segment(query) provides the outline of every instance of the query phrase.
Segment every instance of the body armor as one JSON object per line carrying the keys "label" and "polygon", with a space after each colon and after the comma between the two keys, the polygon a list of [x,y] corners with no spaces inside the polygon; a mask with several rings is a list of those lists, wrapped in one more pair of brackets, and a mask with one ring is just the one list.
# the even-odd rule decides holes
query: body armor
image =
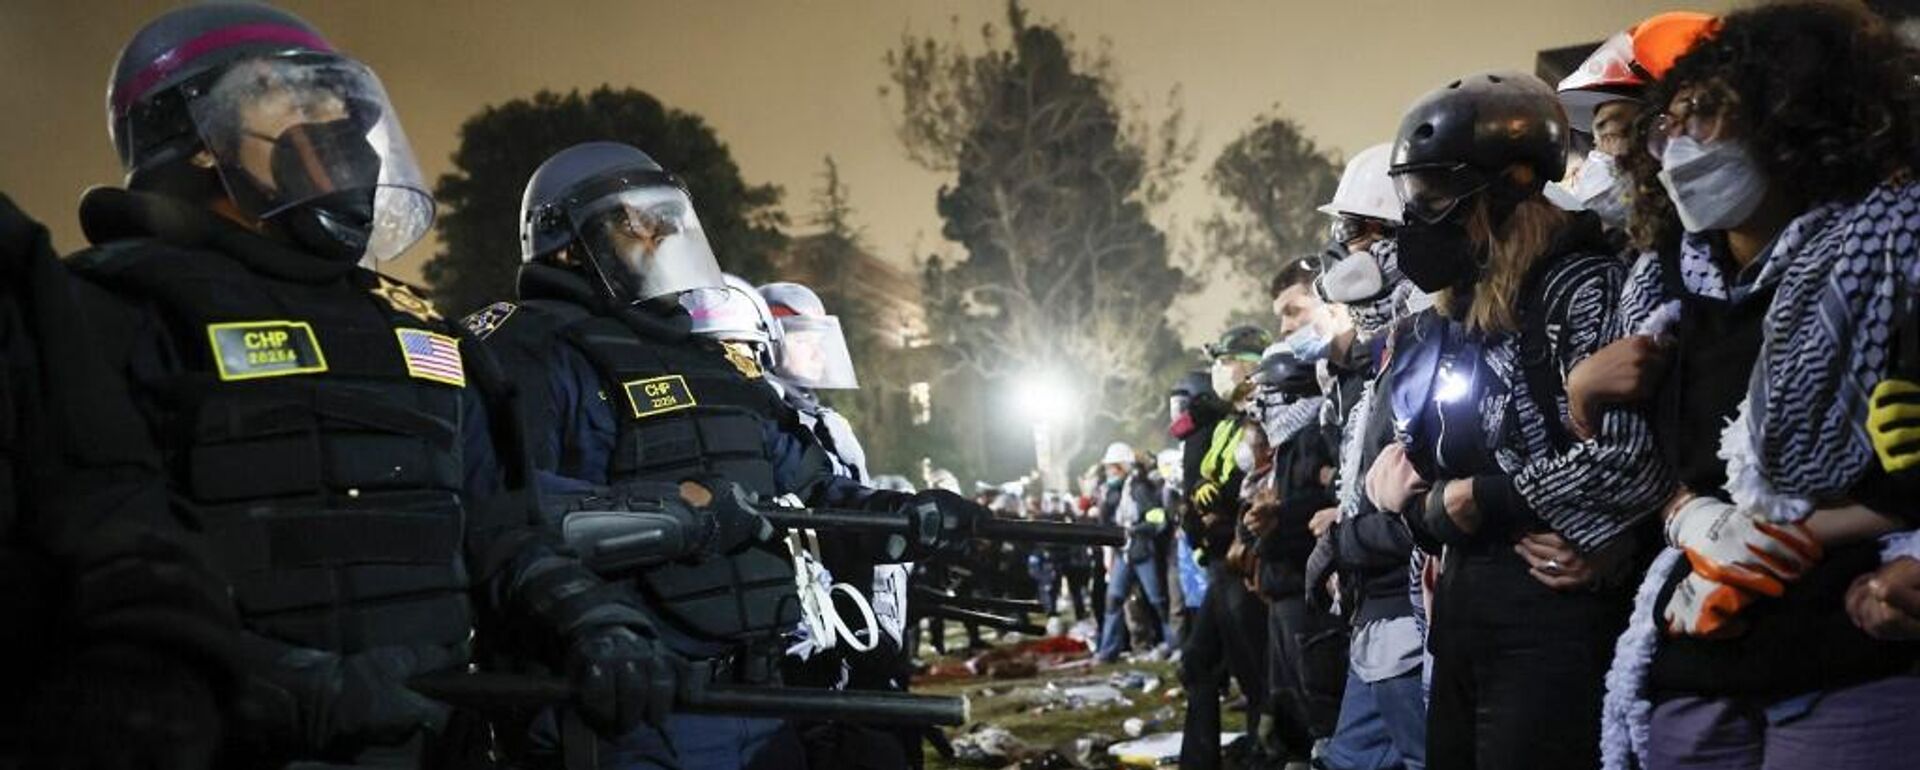
{"label": "body armor", "polygon": [[118,293],[152,303],[174,359],[157,380],[138,383],[137,400],[161,440],[178,505],[204,530],[249,630],[293,644],[348,654],[378,646],[432,643],[453,647],[466,643],[472,622],[464,549],[462,428],[465,375],[459,340],[416,292],[358,267],[309,281],[272,278],[221,252],[129,239],[85,252],[71,261],[78,273]]}
{"label": "body armor", "polygon": [[[711,342],[691,337],[676,345],[656,339],[621,315],[642,312],[628,307],[602,316],[569,301],[537,299],[518,304],[494,333],[570,345],[592,363],[617,422],[614,455],[606,478],[612,486],[642,482],[674,482],[709,473],[732,481],[765,499],[776,495],[776,472],[765,448],[764,421],[782,414],[778,395],[761,379],[752,378]],[[657,616],[676,631],[665,638],[693,642],[688,654],[706,654],[733,644],[768,640],[794,627],[799,617],[792,565],[784,542],[761,543],[726,557],[669,562],[640,572],[635,581]]]}

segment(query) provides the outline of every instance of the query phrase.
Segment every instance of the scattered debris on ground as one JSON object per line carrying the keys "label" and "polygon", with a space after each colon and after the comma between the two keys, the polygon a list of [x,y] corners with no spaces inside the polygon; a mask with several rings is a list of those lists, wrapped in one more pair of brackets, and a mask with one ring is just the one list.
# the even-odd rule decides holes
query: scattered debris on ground
{"label": "scattered debris on ground", "polygon": [[[1005,770],[1112,770],[1121,767],[1175,766],[1185,709],[1184,688],[1178,686],[1178,665],[1150,652],[1127,656],[1126,662],[1101,664],[1091,656],[1091,622],[1067,628],[1067,634],[1036,638],[1003,637],[997,648],[960,657],[931,659],[915,679],[915,692],[968,696],[973,723],[945,731],[955,751],[950,758],[926,751],[928,770],[966,767]],[[1224,710],[1225,731],[1243,727],[1244,714]],[[1241,733],[1224,733],[1222,746],[1230,745]]]}

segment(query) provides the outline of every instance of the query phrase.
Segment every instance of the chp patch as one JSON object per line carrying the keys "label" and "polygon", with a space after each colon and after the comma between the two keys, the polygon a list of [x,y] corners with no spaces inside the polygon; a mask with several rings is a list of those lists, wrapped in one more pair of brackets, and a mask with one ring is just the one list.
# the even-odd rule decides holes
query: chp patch
{"label": "chp patch", "polygon": [[407,368],[412,377],[460,387],[465,385],[463,362],[457,338],[413,328],[397,328],[396,332]]}
{"label": "chp patch", "polygon": [[221,381],[231,381],[326,372],[328,367],[312,327],[307,322],[286,320],[210,323],[207,330],[213,356]]}
{"label": "chp patch", "polygon": [[636,418],[642,418],[693,407],[698,405],[682,375],[667,375],[626,382],[623,386]]}
{"label": "chp patch", "polygon": [[467,316],[462,322],[468,331],[478,338],[485,339],[502,325],[517,309],[517,305],[503,301],[494,303]]}

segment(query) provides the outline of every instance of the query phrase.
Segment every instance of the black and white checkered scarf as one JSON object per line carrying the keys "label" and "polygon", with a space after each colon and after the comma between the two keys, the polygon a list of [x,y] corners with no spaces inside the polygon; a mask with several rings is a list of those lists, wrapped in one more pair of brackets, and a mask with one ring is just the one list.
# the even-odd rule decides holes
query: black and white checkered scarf
{"label": "black and white checkered scarf", "polygon": [[1765,318],[1762,349],[1739,412],[1723,433],[1719,456],[1728,462],[1729,492],[1737,505],[1760,510],[1776,521],[1798,521],[1811,513],[1817,501],[1844,496],[1876,460],[1865,426],[1871,390],[1889,371],[1894,332],[1903,314],[1914,312],[1914,292],[1920,281],[1920,186],[1904,179],[1879,186],[1857,203],[1821,205],[1799,216],[1780,234],[1756,283],[1779,282]]}
{"label": "black and white checkered scarf", "polygon": [[1384,237],[1367,248],[1380,269],[1386,290],[1382,296],[1371,301],[1348,303],[1346,307],[1362,340],[1369,340],[1397,319],[1407,314],[1407,300],[1419,290],[1404,275],[1397,265],[1397,239]]}

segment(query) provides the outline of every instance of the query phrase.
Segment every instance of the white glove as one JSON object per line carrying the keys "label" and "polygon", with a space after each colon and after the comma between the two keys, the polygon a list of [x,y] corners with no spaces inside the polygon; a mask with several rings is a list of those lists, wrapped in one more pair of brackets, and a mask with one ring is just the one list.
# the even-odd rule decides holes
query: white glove
{"label": "white glove", "polygon": [[1803,523],[1773,524],[1715,498],[1700,496],[1688,500],[1666,521],[1666,536],[1670,544],[1685,551],[1696,575],[1721,584],[1772,597],[1782,596],[1786,583],[1797,579],[1822,558],[1823,549]]}

